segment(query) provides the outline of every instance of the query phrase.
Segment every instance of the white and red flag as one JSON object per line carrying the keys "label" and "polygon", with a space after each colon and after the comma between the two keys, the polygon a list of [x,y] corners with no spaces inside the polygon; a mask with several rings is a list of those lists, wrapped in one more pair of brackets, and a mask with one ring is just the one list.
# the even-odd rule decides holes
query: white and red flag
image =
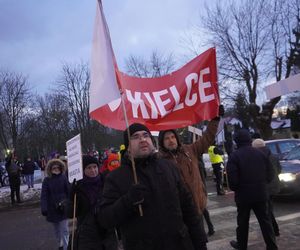
{"label": "white and red flag", "polygon": [[144,124],[151,130],[162,130],[183,127],[197,123],[203,120],[209,120],[218,115],[219,97],[217,81],[216,56],[215,48],[209,49],[195,58],[180,69],[165,76],[154,78],[142,78],[132,77],[119,71],[115,62],[109,36],[101,6],[97,12],[95,30],[92,66],[92,81],[90,91],[90,114],[92,118],[98,121],[105,126],[121,130],[126,128],[124,114],[121,103],[121,99],[118,95],[119,88],[122,89],[124,104],[129,124],[136,122]]}
{"label": "white and red flag", "polygon": [[105,18],[103,12],[101,1],[98,1],[94,29],[94,33],[92,49],[91,72],[91,83],[89,92],[90,96],[90,112],[93,112],[104,105],[120,97],[120,93],[119,88],[116,77],[116,64],[109,33]]}

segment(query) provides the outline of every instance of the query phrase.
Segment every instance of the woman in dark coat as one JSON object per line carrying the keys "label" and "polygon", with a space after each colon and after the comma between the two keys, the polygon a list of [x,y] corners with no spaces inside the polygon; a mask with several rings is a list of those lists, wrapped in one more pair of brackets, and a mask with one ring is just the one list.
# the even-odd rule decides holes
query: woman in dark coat
{"label": "woman in dark coat", "polygon": [[95,208],[100,201],[102,196],[103,183],[103,179],[98,170],[99,167],[97,159],[88,155],[84,155],[82,160],[83,164],[83,172],[84,176],[82,180],[73,183],[71,191],[71,205],[69,211],[70,218],[74,209],[73,204],[75,192],[77,197],[76,200],[77,235],[73,243],[74,249],[83,250],[117,250],[117,242],[115,233],[113,229],[109,230],[104,230],[96,220],[95,215]]}
{"label": "woman in dark coat", "polygon": [[61,160],[57,159],[53,159],[48,162],[46,169],[47,171],[47,176],[44,180],[42,184],[41,201],[41,211],[43,216],[46,216],[47,221],[53,224],[58,245],[60,249],[66,250],[68,245],[69,232],[68,227],[68,221],[66,211],[64,206],[65,202],[68,198],[69,194],[69,183],[65,174],[65,164]]}

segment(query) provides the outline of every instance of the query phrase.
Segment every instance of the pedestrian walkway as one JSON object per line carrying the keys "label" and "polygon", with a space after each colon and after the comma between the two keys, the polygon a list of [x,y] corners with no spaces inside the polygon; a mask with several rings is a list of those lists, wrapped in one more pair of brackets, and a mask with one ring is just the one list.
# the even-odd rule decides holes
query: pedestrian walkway
{"label": "pedestrian walkway", "polygon": [[[280,236],[276,238],[279,249],[292,250],[300,249],[299,243],[300,235],[300,215],[296,216],[298,218],[286,220],[284,224],[283,222],[278,220],[280,228]],[[235,225],[228,226],[222,230],[218,229],[217,230],[216,234],[222,235],[222,237],[218,237],[221,239],[213,240],[213,237],[210,238],[210,242],[208,244],[208,250],[225,250],[232,249],[229,243],[232,240],[236,240],[235,233]],[[258,222],[256,221],[250,221],[249,231],[248,250],[265,250],[265,245]]]}
{"label": "pedestrian walkway", "polygon": [[[230,240],[236,240],[236,221],[237,211],[234,200],[234,193],[228,193],[224,196],[218,196],[213,191],[208,198],[208,209],[213,223],[215,227],[215,234],[209,238],[208,249],[211,250],[226,250],[233,249],[230,245]],[[300,249],[299,243],[300,233],[300,213],[298,209],[299,202],[291,202],[275,202],[275,215],[280,228],[280,236],[276,238],[279,249],[291,250]],[[248,250],[261,250],[265,249],[265,245],[257,219],[256,219],[252,211],[249,223],[249,231]]]}

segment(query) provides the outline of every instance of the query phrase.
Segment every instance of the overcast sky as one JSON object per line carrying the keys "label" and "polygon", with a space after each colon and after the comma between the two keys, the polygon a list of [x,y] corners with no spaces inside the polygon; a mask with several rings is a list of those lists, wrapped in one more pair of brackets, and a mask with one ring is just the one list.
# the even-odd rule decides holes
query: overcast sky
{"label": "overcast sky", "polygon": [[[93,28],[96,8],[96,0],[50,0],[46,1],[36,0],[0,0],[0,69],[8,70],[24,74],[29,77],[30,82],[36,91],[46,92],[55,80],[59,76],[62,62],[73,63],[90,60]],[[154,0],[150,1],[134,0],[103,0],[104,11],[110,31],[113,46],[120,69],[124,70],[124,61],[130,55],[146,57],[154,50],[167,54],[173,52],[178,58],[186,52],[181,41],[185,33],[190,33],[194,25],[199,23],[199,14],[205,0]]]}

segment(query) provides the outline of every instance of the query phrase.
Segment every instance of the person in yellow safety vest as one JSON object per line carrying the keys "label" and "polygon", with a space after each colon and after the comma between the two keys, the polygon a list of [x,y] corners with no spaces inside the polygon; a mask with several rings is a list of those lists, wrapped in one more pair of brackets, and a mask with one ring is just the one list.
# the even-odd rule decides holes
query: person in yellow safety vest
{"label": "person in yellow safety vest", "polygon": [[118,153],[119,157],[119,161],[121,162],[121,159],[123,154],[125,150],[125,146],[126,145],[122,144],[120,145],[120,149]]}
{"label": "person in yellow safety vest", "polygon": [[212,164],[213,171],[216,178],[216,184],[217,194],[220,195],[224,195],[225,193],[223,187],[223,164],[223,159],[222,155],[224,154],[222,150],[217,147],[214,142],[214,145],[213,145],[208,148],[208,152],[210,160]]}

